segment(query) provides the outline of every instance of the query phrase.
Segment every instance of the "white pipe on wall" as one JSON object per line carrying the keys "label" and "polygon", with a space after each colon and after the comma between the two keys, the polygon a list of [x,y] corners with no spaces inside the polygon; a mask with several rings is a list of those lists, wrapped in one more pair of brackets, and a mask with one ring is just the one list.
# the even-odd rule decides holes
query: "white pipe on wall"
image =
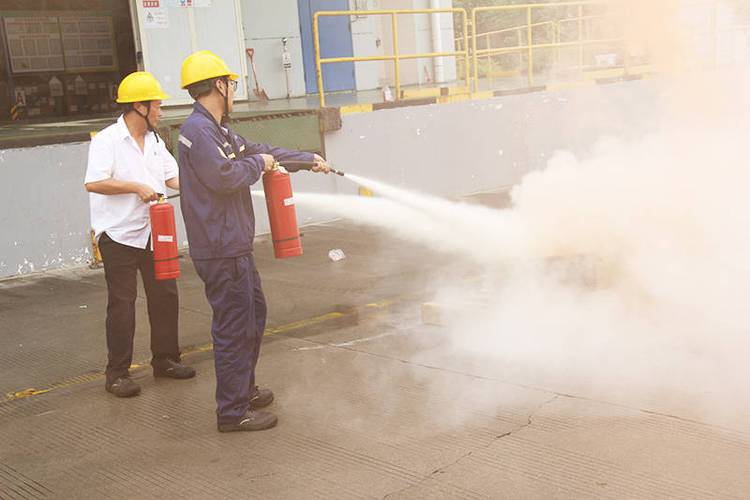
{"label": "white pipe on wall", "polygon": [[[432,50],[434,52],[443,52],[442,29],[441,31],[440,18],[441,14],[437,13],[430,14],[431,18]],[[444,62],[442,57],[433,58],[433,72],[434,82],[441,83],[445,81],[445,75]],[[430,0],[430,9],[441,9],[440,0]]]}

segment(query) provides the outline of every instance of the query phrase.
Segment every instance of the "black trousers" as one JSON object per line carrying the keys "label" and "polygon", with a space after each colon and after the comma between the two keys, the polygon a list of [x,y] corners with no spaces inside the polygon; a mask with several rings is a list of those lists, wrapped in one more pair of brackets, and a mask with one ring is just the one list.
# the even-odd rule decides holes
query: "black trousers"
{"label": "black trousers", "polygon": [[108,362],[106,370],[107,381],[111,383],[117,378],[129,375],[129,368],[132,362],[136,312],[135,305],[137,294],[137,272],[140,271],[146,294],[151,333],[152,364],[157,360],[169,359],[180,361],[178,338],[178,314],[179,304],[176,280],[155,280],[153,254],[150,250],[131,247],[115,242],[104,232],[99,240],[108,291],[108,301],[106,323],[106,333],[108,352]]}

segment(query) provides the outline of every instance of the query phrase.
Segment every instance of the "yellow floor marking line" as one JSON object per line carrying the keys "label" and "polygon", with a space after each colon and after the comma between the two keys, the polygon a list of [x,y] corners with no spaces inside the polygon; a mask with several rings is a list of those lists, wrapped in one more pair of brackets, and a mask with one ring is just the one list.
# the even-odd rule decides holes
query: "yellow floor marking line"
{"label": "yellow floor marking line", "polygon": [[320,316],[295,322],[279,327],[266,329],[265,335],[272,335],[279,334],[315,325],[328,321],[345,317],[353,313],[332,312]]}
{"label": "yellow floor marking line", "polygon": [[[28,388],[23,390],[9,392],[0,400],[0,404],[45,394],[57,390],[66,388],[85,383],[99,380],[104,378],[104,372],[97,371],[64,379],[45,388]],[[357,314],[356,308],[349,312],[331,312],[318,316],[301,320],[273,328],[267,328],[264,333],[265,336],[282,334],[351,316]],[[213,345],[209,343],[188,348],[183,353],[183,357],[213,351]],[[366,304],[364,308],[370,310],[376,310],[385,308],[395,303],[392,299],[379,302]],[[131,364],[130,370],[142,369],[150,365],[149,360]]]}
{"label": "yellow floor marking line", "polygon": [[362,113],[372,112],[373,108],[372,104],[357,104],[353,105],[341,106],[340,110],[342,117],[344,115]]}

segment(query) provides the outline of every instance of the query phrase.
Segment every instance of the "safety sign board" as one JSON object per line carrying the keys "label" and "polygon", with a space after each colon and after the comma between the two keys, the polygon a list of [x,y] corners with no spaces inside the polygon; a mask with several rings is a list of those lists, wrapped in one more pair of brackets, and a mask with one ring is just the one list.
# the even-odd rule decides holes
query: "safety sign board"
{"label": "safety sign board", "polygon": [[74,88],[75,94],[81,96],[88,95],[88,87],[85,80],[81,75],[77,75],[74,81]]}
{"label": "safety sign board", "polygon": [[4,21],[12,71],[16,73],[57,71],[64,70],[63,51],[61,36],[57,17],[4,17]]}
{"label": "safety sign board", "polygon": [[167,6],[174,7],[193,7],[200,8],[211,7],[212,0],[166,0]]}
{"label": "safety sign board", "polygon": [[26,101],[26,95],[25,90],[21,89],[15,89],[15,102],[16,106],[22,107],[26,106],[27,102]]}
{"label": "safety sign board", "polygon": [[164,29],[169,28],[169,16],[166,8],[160,8],[156,9],[148,9],[145,14],[144,21],[144,27],[148,29]]}
{"label": "safety sign board", "polygon": [[64,94],[62,81],[55,76],[54,76],[48,81],[50,97],[62,97]]}
{"label": "safety sign board", "polygon": [[116,65],[114,50],[114,31],[111,18],[102,16],[67,16],[59,18],[62,33],[66,70],[81,70],[114,69]]}

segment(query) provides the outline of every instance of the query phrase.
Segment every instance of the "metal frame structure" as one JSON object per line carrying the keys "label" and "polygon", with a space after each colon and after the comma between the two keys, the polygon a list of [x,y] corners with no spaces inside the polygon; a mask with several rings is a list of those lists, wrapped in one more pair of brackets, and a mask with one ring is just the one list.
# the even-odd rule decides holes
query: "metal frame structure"
{"label": "metal frame structure", "polygon": [[[583,1],[560,2],[552,4],[548,3],[493,6],[477,7],[472,10],[472,55],[474,83],[474,90],[478,92],[479,78],[479,69],[478,60],[480,56],[489,56],[499,54],[527,52],[527,78],[529,87],[534,87],[534,51],[542,49],[573,47],[579,47],[581,66],[583,66],[584,49],[585,45],[592,45],[623,42],[623,38],[617,38],[597,40],[583,40],[584,8],[588,6],[605,4],[603,0],[587,0]],[[526,29],[527,37],[527,44],[523,46],[499,48],[495,49],[490,48],[479,50],[477,46],[477,38],[484,35],[476,32],[478,14],[489,12],[525,11],[526,11],[527,24],[520,27],[510,28],[510,31]],[[578,7],[578,40],[571,42],[544,43],[535,45],[533,41],[533,27],[547,23],[555,23],[555,21],[548,21],[544,23],[533,23],[533,12],[540,9],[559,8],[566,8],[568,7]]]}
{"label": "metal frame structure", "polygon": [[[347,62],[394,61],[396,97],[398,101],[401,97],[400,60],[406,60],[424,58],[453,57],[463,57],[465,62],[464,67],[464,77],[468,90],[470,86],[470,55],[468,49],[468,15],[466,10],[461,8],[447,8],[443,9],[382,10],[338,11],[320,11],[315,13],[313,19],[313,36],[315,48],[316,69],[321,108],[325,107],[325,90],[322,69],[322,64],[329,64]],[[338,16],[390,16],[393,38],[393,55],[355,57],[321,58],[319,20],[323,16],[327,17]],[[398,25],[398,15],[428,14],[439,14],[441,13],[461,14],[463,18],[464,50],[449,52],[440,52],[409,54],[401,54],[399,50]]]}
{"label": "metal frame structure", "polygon": [[[523,31],[528,29],[526,25],[512,27],[489,31],[472,35],[471,39],[484,39],[484,49],[476,48],[477,58],[486,56],[488,68],[486,76],[491,78],[496,75],[492,70],[492,56],[497,54],[497,50],[503,51],[502,53],[517,51],[519,56],[519,69],[522,64],[523,51],[528,49],[522,45],[522,39]],[[575,22],[578,23],[579,38],[582,38],[584,22],[612,17],[612,13],[592,15],[580,17],[536,22],[531,25],[532,28],[538,28],[544,26],[548,26],[554,29],[553,34],[554,43],[558,44],[562,43],[561,30],[562,24]],[[517,46],[492,47],[492,37],[506,33],[516,33]],[[458,48],[462,46],[463,38],[457,37],[454,42]],[[581,49],[579,60],[579,66],[583,68],[583,52]],[[504,75],[510,74],[517,75],[519,71],[500,72]]]}
{"label": "metal frame structure", "polygon": [[[585,15],[585,7],[612,5],[610,0],[573,0],[554,3],[541,3],[478,7],[471,10],[469,19],[466,9],[456,8],[407,10],[341,11],[323,11],[315,13],[313,23],[313,36],[315,45],[316,67],[321,107],[325,107],[325,92],[323,82],[322,65],[342,62],[393,61],[395,69],[396,100],[402,100],[400,69],[400,61],[408,59],[446,57],[462,58],[464,63],[458,73],[463,73],[466,84],[465,94],[479,93],[479,58],[486,58],[489,62],[488,75],[492,76],[491,63],[493,55],[518,53],[519,57],[519,71],[508,72],[516,75],[523,71],[523,56],[526,55],[526,68],[527,84],[529,88],[535,86],[535,50],[554,49],[578,48],[578,65],[582,70],[585,66],[586,46],[622,44],[627,40],[623,36],[589,39],[584,35],[586,23],[596,19],[606,18],[618,14],[611,12],[601,14]],[[319,18],[323,16],[390,16],[393,35],[393,54],[380,56],[327,58],[321,58]],[[463,35],[454,39],[456,51],[451,52],[412,54],[400,54],[398,44],[398,16],[404,14],[432,14],[437,13],[460,13],[463,17]],[[477,18],[483,14],[490,12],[520,12],[526,13],[526,23],[522,25],[483,33],[477,33]],[[697,4],[712,6],[708,21],[709,25],[705,35],[710,37],[710,64],[717,65],[718,37],[722,33],[744,30],[744,27],[731,27],[727,29],[718,29],[718,0],[698,0]],[[577,7],[577,15],[561,19],[533,22],[534,11]],[[490,40],[494,34],[517,32],[518,46],[493,47]],[[553,43],[534,43],[534,29],[546,25],[553,27]],[[562,42],[561,26],[565,23],[578,23],[578,40]],[[621,69],[626,76],[634,69],[627,47],[622,46],[623,56]],[[482,37],[486,39],[485,48],[479,49],[476,42]],[[522,34],[526,32],[526,42],[524,46]]]}

